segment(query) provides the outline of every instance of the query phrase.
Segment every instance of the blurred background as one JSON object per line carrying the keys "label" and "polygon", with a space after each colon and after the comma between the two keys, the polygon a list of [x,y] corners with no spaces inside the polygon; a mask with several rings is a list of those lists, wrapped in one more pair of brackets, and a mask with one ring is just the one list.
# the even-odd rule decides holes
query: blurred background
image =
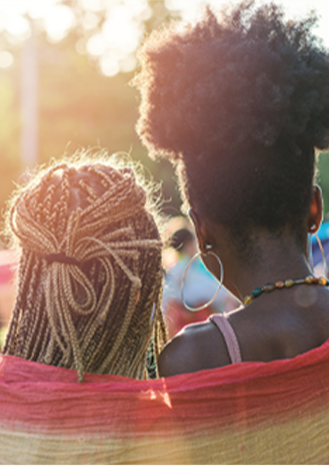
{"label": "blurred background", "polygon": [[[138,115],[138,92],[128,85],[136,70],[136,51],[146,35],[163,23],[175,19],[192,22],[208,2],[217,10],[226,2],[221,0],[99,0],[0,0],[0,211],[24,169],[60,156],[65,152],[71,154],[78,148],[99,146],[107,148],[109,152],[124,151],[147,166],[156,180],[162,181],[165,202],[164,210],[171,215],[179,214],[180,204],[171,166],[165,162],[156,163],[148,159],[146,151],[140,144],[134,128]],[[326,0],[291,0],[283,2],[287,13],[296,16],[304,14],[314,8],[319,16],[319,25],[316,32],[329,44],[329,7]],[[321,155],[319,179],[324,193],[326,213],[329,208],[329,158]]]}
{"label": "blurred background", "polygon": [[[107,148],[109,153],[124,151],[144,164],[153,178],[162,183],[164,212],[171,217],[180,216],[180,202],[172,167],[166,162],[153,162],[147,156],[146,150],[141,145],[134,129],[138,116],[139,93],[128,85],[137,70],[136,51],[147,35],[154,29],[171,20],[194,21],[206,3],[211,4],[215,11],[228,2],[221,0],[93,0],[0,0],[0,208],[3,213],[6,201],[27,167],[32,168],[64,154],[72,154],[79,148],[98,147]],[[316,32],[325,44],[329,46],[329,7],[327,0],[286,0],[283,4],[289,15],[300,16],[314,9],[319,16],[319,23]],[[13,292],[8,286],[11,275],[11,264],[18,260],[5,250],[0,258],[0,317],[4,326],[10,314]],[[323,153],[320,157],[318,179],[323,190],[326,215],[329,209],[329,156]],[[174,265],[170,257],[177,261],[181,252],[170,247],[167,256],[168,268]],[[218,304],[218,309],[223,310],[224,304]]]}

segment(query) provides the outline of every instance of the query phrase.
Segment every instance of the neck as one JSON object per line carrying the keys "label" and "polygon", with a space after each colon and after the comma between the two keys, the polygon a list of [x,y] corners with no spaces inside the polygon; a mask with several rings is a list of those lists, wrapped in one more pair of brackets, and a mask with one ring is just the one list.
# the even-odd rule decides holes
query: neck
{"label": "neck", "polygon": [[256,240],[255,245],[257,252],[254,262],[252,259],[249,263],[243,262],[233,247],[227,248],[219,247],[217,242],[214,250],[222,260],[224,267],[224,284],[238,299],[242,301],[244,297],[252,292],[255,288],[259,288],[268,283],[290,279],[294,280],[304,278],[312,273],[305,255],[296,244],[296,241],[290,236],[283,236],[279,238],[275,238],[264,235]]}

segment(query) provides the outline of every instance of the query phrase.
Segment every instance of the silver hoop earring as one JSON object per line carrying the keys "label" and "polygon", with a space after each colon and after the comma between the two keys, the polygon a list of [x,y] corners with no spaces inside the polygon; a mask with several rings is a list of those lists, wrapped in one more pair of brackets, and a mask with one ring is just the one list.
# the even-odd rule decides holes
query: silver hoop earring
{"label": "silver hoop earring", "polygon": [[323,268],[324,275],[327,277],[328,275],[328,267],[324,252],[322,244],[320,239],[317,233],[314,233],[315,236],[318,243],[319,248],[322,256]]}
{"label": "silver hoop earring", "polygon": [[311,269],[314,274],[314,263],[313,259],[312,242],[312,233],[308,233],[308,261]]}
{"label": "silver hoop earring", "polygon": [[[206,308],[212,304],[216,298],[223,284],[224,272],[223,264],[217,254],[212,251],[208,250],[204,255],[200,250],[194,255],[187,265],[183,274],[181,282],[181,300],[185,308],[191,311],[197,311],[202,310]],[[214,256],[218,262],[220,271],[220,280],[218,283],[218,287],[214,295],[211,300],[204,304],[198,307],[192,307],[187,304],[184,297],[183,290],[187,273],[189,269],[192,264],[197,258],[208,254]],[[216,277],[215,278],[217,281]]]}

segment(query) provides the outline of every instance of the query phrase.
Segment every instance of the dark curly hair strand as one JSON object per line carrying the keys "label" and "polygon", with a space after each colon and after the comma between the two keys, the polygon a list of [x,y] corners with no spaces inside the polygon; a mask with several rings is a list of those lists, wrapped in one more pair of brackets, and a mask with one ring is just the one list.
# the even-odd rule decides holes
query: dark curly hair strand
{"label": "dark curly hair strand", "polygon": [[208,7],[203,18],[194,25],[182,26],[176,23],[151,34],[139,52],[142,69],[133,82],[141,91],[142,99],[137,131],[152,156],[159,154],[173,162],[178,169],[185,201],[195,206],[217,222],[228,226],[242,255],[247,256],[248,242],[255,227],[261,227],[278,234],[288,225],[292,228],[301,244],[303,240],[302,228],[312,197],[312,185],[314,174],[315,149],[326,149],[329,143],[329,54],[311,31],[317,19],[311,15],[304,20],[286,21],[281,7],[271,4],[256,8],[253,1],[244,1],[231,10],[223,10],[219,20]]}

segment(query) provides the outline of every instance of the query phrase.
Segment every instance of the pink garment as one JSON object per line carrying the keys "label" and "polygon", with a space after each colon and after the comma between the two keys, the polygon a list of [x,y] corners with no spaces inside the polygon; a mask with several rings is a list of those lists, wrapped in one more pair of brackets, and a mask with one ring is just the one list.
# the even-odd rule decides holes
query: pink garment
{"label": "pink garment", "polygon": [[209,317],[209,320],[213,322],[218,328],[222,334],[225,341],[232,364],[238,363],[242,362],[241,354],[239,344],[235,333],[231,325],[225,316],[218,314],[214,314]]}

